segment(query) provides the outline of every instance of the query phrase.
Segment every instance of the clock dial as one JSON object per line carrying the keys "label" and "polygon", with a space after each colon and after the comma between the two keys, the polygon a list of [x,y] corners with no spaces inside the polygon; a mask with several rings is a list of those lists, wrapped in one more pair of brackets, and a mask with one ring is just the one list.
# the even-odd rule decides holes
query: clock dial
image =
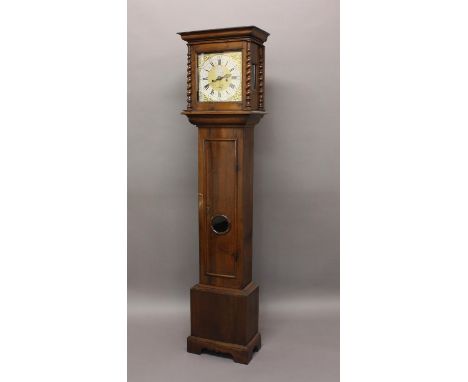
{"label": "clock dial", "polygon": [[198,55],[198,90],[200,102],[238,102],[242,100],[242,52],[238,51],[233,52],[211,53],[202,53]]}

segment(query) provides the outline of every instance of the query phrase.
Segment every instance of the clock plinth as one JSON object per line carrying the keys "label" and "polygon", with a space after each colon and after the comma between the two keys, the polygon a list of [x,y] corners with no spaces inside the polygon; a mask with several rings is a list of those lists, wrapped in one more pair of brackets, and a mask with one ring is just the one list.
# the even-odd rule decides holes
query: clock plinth
{"label": "clock plinth", "polygon": [[260,335],[258,331],[258,307],[259,287],[253,283],[249,283],[245,288],[241,289],[222,288],[199,284],[191,288],[191,335],[187,339],[187,350],[192,353],[199,354],[204,350],[230,354],[236,362],[248,364],[252,357],[254,350],[260,349]]}
{"label": "clock plinth", "polygon": [[206,351],[230,354],[235,362],[249,364],[254,351],[262,347],[258,325],[259,309],[259,287],[252,282],[252,257],[253,165],[254,128],[264,115],[264,46],[268,33],[256,27],[240,27],[215,30],[180,33],[188,46],[187,89],[187,109],[183,112],[198,129],[198,180],[199,232],[199,283],[192,287],[190,292],[191,308],[191,334],[187,339],[187,351],[196,354]]}

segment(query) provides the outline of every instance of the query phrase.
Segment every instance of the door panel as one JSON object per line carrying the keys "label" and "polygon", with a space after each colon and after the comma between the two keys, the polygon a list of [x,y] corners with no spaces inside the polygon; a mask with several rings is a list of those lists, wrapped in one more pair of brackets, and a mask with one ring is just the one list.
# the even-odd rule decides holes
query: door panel
{"label": "door panel", "polygon": [[[217,138],[208,138],[203,141],[204,168],[205,178],[205,195],[206,215],[205,222],[206,242],[205,271],[207,275],[216,277],[231,278],[236,278],[236,267],[237,251],[236,244],[237,226],[236,222],[237,198],[237,139]],[[227,223],[221,226],[220,234],[212,228],[213,218],[223,216]]]}

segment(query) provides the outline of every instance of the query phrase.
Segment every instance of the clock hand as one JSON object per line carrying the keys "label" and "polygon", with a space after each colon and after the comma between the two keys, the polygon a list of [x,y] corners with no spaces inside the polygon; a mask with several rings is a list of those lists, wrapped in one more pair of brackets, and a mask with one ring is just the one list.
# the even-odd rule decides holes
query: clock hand
{"label": "clock hand", "polygon": [[215,79],[211,81],[214,82],[224,79],[223,78],[223,76],[219,76]]}
{"label": "clock hand", "polygon": [[223,76],[219,76],[215,79],[211,81],[213,82],[219,81],[225,78],[228,78],[232,75],[229,73],[227,74],[226,74]]}

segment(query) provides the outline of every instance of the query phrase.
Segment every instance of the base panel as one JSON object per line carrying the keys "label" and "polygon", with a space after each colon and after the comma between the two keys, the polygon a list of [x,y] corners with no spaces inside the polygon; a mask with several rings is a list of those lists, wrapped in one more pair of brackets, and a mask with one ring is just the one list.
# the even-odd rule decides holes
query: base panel
{"label": "base panel", "polygon": [[204,350],[217,353],[228,354],[233,358],[234,362],[244,364],[248,364],[252,358],[254,351],[258,351],[261,347],[261,337],[258,332],[246,346],[236,344],[228,343],[191,336],[187,337],[187,351],[194,354],[201,354]]}
{"label": "base panel", "polygon": [[211,351],[230,354],[235,362],[248,363],[252,357],[253,348],[260,349],[260,337],[258,327],[258,315],[259,287],[253,283],[249,283],[244,289],[221,288],[203,284],[198,284],[191,288],[191,335],[188,339],[188,352],[199,353],[204,349]]}
{"label": "base panel", "polygon": [[191,336],[222,342],[246,346],[258,331],[258,308],[259,288],[253,283],[251,283],[243,289],[236,289],[215,287],[207,285],[198,284],[191,288]]}

